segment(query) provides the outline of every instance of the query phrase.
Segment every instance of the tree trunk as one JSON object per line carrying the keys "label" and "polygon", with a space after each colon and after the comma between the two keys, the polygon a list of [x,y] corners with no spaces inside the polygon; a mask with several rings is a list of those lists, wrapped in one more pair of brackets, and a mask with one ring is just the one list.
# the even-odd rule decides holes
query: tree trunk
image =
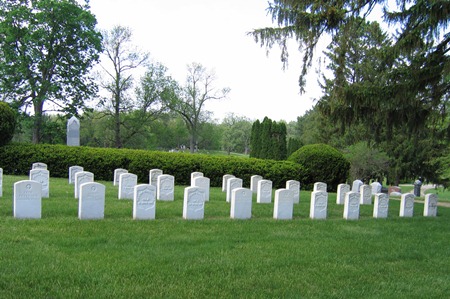
{"label": "tree trunk", "polygon": [[34,117],[33,138],[33,143],[35,144],[39,144],[41,140],[41,135],[43,119],[42,112],[43,114],[43,101],[33,100],[34,106]]}
{"label": "tree trunk", "polygon": [[121,130],[120,117],[120,104],[119,106],[120,100],[119,95],[116,95],[115,109],[114,118],[114,123],[115,143],[115,147],[118,148],[122,148],[122,143],[120,131]]}

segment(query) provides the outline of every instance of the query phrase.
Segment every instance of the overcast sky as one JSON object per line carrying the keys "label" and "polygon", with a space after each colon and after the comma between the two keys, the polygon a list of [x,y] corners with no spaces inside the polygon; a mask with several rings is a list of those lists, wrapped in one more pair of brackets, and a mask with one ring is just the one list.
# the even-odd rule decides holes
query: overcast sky
{"label": "overcast sky", "polygon": [[[206,109],[213,112],[215,118],[220,120],[229,112],[255,120],[267,116],[273,120],[294,121],[314,105],[313,99],[321,96],[321,92],[314,77],[310,79],[306,94],[300,96],[298,84],[301,56],[296,49],[296,45],[292,43],[289,68],[283,72],[278,50],[271,51],[267,57],[265,49],[260,47],[247,33],[253,29],[271,26],[271,19],[266,13],[267,1],[263,0],[90,0],[91,11],[97,18],[99,28],[107,30],[118,24],[133,29],[133,42],[143,50],[150,52],[152,59],[165,65],[169,70],[169,74],[177,80],[180,84],[184,84],[187,73],[186,66],[193,62],[201,63],[205,68],[214,70],[217,78],[215,86],[219,88],[227,87],[231,89],[228,99],[210,102]],[[314,69],[310,73],[314,75]]]}

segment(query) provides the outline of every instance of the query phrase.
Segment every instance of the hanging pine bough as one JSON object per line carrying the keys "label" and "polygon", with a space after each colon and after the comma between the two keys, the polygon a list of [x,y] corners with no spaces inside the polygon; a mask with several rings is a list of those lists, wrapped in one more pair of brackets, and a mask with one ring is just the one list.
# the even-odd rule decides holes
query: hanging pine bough
{"label": "hanging pine bough", "polygon": [[[258,29],[251,32],[256,41],[269,50],[277,45],[280,47],[283,66],[287,66],[289,54],[287,46],[290,39],[296,41],[303,54],[302,68],[299,79],[300,91],[304,92],[308,69],[312,66],[313,52],[320,39],[325,35],[331,35],[333,39],[332,48],[329,49],[333,66],[329,67],[334,73],[334,80],[327,79],[322,85],[326,95],[318,102],[330,116],[344,125],[362,121],[368,125],[372,124],[376,132],[383,130],[390,131],[393,127],[407,125],[411,132],[423,129],[431,121],[437,125],[445,115],[450,86],[449,61],[448,56],[450,36],[447,30],[450,13],[450,3],[446,1],[428,1],[416,0],[412,2],[398,1],[397,5],[389,4],[393,9],[389,9],[386,1],[326,1],[274,0],[269,5],[268,12],[276,25],[275,27]],[[376,6],[382,7],[384,20],[392,28],[398,28],[396,32],[388,35],[378,28],[378,24],[366,21],[375,13]],[[359,76],[348,78],[351,72]],[[359,51],[361,61],[355,60]]]}

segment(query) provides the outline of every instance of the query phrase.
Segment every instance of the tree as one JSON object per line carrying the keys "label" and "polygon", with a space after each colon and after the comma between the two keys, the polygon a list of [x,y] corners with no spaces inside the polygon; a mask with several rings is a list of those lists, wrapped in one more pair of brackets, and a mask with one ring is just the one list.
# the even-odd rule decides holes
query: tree
{"label": "tree", "polygon": [[8,104],[4,102],[0,102],[0,120],[1,118],[0,127],[0,146],[4,145],[10,142],[14,135],[15,128],[16,122],[16,117],[15,113]]}
{"label": "tree", "polygon": [[266,117],[260,123],[258,120],[253,123],[250,138],[252,146],[250,156],[255,158],[268,159],[283,160],[287,158],[287,145],[286,141],[287,131],[286,124],[283,122],[278,123]]}
{"label": "tree", "polygon": [[125,122],[121,119],[122,113],[131,111],[136,106],[132,98],[127,92],[132,89],[134,78],[130,72],[148,62],[149,54],[141,52],[132,44],[132,32],[130,28],[119,26],[115,26],[109,31],[103,31],[103,45],[107,61],[109,65],[102,63],[102,67],[105,73],[107,78],[101,85],[109,94],[109,98],[103,98],[99,104],[105,108],[105,114],[113,118],[113,122],[115,143],[115,147],[120,148],[123,146],[123,140],[121,132],[123,126]]}
{"label": "tree", "polygon": [[235,115],[234,113],[230,113],[222,120],[222,126],[224,129],[222,140],[222,146],[229,156],[231,152],[238,152],[248,154],[249,149],[250,145],[250,140],[252,124],[248,118]]}
{"label": "tree", "polygon": [[172,97],[168,103],[168,107],[182,117],[190,134],[190,152],[193,153],[196,149],[201,125],[209,119],[210,113],[205,110],[205,105],[208,101],[222,99],[226,98],[230,90],[229,88],[218,89],[214,87],[215,75],[213,71],[209,71],[199,63],[193,63],[187,66],[188,72],[185,86],[178,91],[176,96]]}
{"label": "tree", "polygon": [[43,114],[49,109],[68,114],[77,114],[78,110],[84,108],[84,102],[97,92],[97,87],[90,78],[89,73],[92,67],[98,60],[101,49],[101,35],[96,29],[96,20],[94,15],[90,13],[88,4],[80,5],[76,0],[52,0],[30,1],[13,0],[0,2],[0,97],[4,100],[12,103],[17,109],[21,108],[26,111],[28,107],[32,106],[34,111],[34,120],[33,143],[39,143],[41,139]]}

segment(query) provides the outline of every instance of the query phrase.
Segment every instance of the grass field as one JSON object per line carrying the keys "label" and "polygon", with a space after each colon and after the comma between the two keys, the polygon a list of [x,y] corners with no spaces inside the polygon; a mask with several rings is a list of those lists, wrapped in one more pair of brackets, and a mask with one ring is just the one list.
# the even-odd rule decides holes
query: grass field
{"label": "grass field", "polygon": [[273,205],[253,203],[252,219],[246,220],[229,219],[230,207],[225,201],[225,194],[218,188],[211,188],[211,202],[206,203],[204,221],[188,221],[182,219],[183,186],[176,186],[174,202],[157,202],[156,221],[136,221],[132,219],[132,201],[117,199],[117,188],[110,182],[99,182],[106,185],[107,194],[104,220],[82,221],[77,219],[77,200],[73,198],[73,186],[68,184],[66,179],[52,178],[50,182],[50,199],[43,199],[42,220],[19,220],[12,217],[12,186],[14,182],[27,178],[4,175],[3,196],[0,201],[0,298],[422,298],[448,298],[450,293],[450,224],[450,208],[438,207],[438,217],[430,218],[422,217],[423,205],[415,204],[413,218],[399,218],[399,200],[390,201],[388,219],[372,219],[372,206],[361,206],[360,221],[347,221],[342,218],[343,207],[335,204],[335,193],[329,193],[328,220],[309,220],[310,191],[301,191],[301,203],[294,207],[294,220],[277,221],[272,218]]}

